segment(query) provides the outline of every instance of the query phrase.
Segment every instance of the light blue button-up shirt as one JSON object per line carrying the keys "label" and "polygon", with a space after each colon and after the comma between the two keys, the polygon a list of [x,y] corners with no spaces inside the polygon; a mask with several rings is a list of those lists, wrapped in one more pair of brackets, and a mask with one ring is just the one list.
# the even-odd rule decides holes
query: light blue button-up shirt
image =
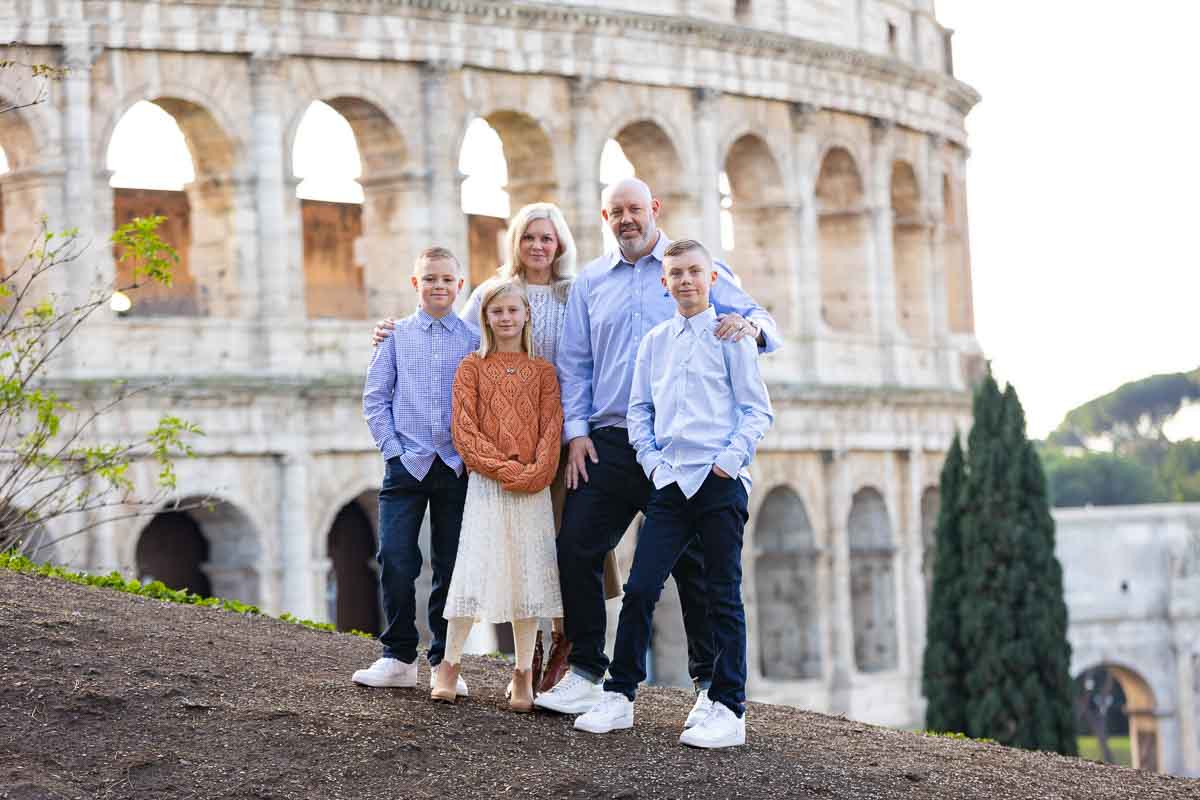
{"label": "light blue button-up shirt", "polygon": [[395,331],[376,347],[367,374],[363,395],[363,410],[370,431],[385,460],[399,455],[405,468],[413,477],[423,481],[437,456],[461,476],[463,463],[453,444],[451,436],[452,391],[455,374],[462,358],[479,347],[479,335],[453,312],[439,319],[420,310],[395,324]]}
{"label": "light blue button-up shirt", "polygon": [[718,339],[714,334],[717,313],[711,305],[705,311],[688,319],[679,314],[650,330],[639,347],[628,409],[628,434],[640,464],[658,489],[675,482],[687,498],[694,496],[716,464],[728,475],[740,477],[748,493],[752,484],[749,468],[758,444],[774,420],[768,394],[759,372],[756,348],[748,338],[735,343]]}
{"label": "light blue button-up shirt", "polygon": [[[671,318],[676,312],[675,302],[661,284],[663,254],[670,244],[668,237],[662,233],[652,252],[633,265],[622,259],[619,249],[588,264],[575,280],[569,296],[563,333],[556,358],[564,411],[564,442],[590,433],[591,428],[610,426],[625,427],[635,358],[640,343],[651,328]],[[718,277],[711,290],[710,300],[719,314],[735,312],[755,323],[762,331],[765,344],[763,352],[773,352],[781,345],[773,317],[738,287],[729,268],[721,262],[714,262]]]}

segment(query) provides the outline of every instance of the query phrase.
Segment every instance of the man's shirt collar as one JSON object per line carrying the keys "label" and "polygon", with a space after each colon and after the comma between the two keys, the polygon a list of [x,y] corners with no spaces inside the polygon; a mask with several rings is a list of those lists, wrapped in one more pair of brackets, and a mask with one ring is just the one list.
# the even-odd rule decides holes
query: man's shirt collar
{"label": "man's shirt collar", "polygon": [[[653,249],[650,254],[661,264],[666,249],[671,245],[672,241],[668,235],[660,229],[658,239]],[[618,245],[610,254],[607,267],[610,271],[621,263],[629,263],[624,258]]]}

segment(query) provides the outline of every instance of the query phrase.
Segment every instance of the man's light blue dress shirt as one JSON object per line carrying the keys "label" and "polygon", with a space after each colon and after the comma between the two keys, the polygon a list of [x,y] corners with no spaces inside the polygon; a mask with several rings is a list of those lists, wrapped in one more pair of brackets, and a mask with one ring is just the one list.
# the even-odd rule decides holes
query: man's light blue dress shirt
{"label": "man's light blue dress shirt", "polygon": [[[564,442],[590,433],[591,428],[625,425],[637,348],[650,329],[674,316],[677,306],[661,283],[663,254],[672,242],[662,233],[652,252],[633,265],[623,260],[619,249],[588,264],[575,280],[569,296],[565,324],[556,359],[564,410]],[[729,268],[719,261],[713,264],[718,276],[709,296],[718,314],[734,312],[755,323],[762,332],[765,344],[762,352],[771,353],[781,345],[775,324],[769,313],[738,287]]]}
{"label": "man's light blue dress shirt", "polygon": [[464,465],[451,440],[451,402],[454,377],[462,358],[479,347],[479,335],[452,311],[438,320],[420,310],[396,323],[394,332],[376,347],[367,375],[363,395],[363,410],[370,431],[385,460],[399,455],[406,470],[418,480],[424,480],[436,456],[461,476]]}
{"label": "man's light blue dress shirt", "polygon": [[774,421],[770,400],[759,372],[757,348],[749,338],[735,343],[715,337],[716,311],[712,306],[690,319],[679,314],[650,330],[639,347],[628,409],[629,437],[640,464],[658,489],[676,482],[686,498],[694,496],[716,464],[729,476],[739,476],[749,494],[752,484],[749,470],[757,445]]}

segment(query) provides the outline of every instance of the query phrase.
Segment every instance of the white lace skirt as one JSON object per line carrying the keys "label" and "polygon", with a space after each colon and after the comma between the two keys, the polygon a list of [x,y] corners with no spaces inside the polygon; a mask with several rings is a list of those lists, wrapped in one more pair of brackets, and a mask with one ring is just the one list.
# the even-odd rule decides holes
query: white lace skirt
{"label": "white lace skirt", "polygon": [[554,520],[549,489],[534,494],[505,492],[499,483],[481,474],[472,473],[469,478],[458,551],[444,612],[444,618],[469,617],[481,622],[498,623],[522,619],[562,617],[563,611],[556,555]]}

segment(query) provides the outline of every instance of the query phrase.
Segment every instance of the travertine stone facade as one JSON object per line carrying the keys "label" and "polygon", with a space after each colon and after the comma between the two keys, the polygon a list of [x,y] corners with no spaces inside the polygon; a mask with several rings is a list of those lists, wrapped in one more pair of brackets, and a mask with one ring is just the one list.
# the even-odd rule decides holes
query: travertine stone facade
{"label": "travertine stone facade", "polygon": [[[369,353],[366,318],[407,313],[414,306],[406,275],[415,253],[435,242],[467,255],[469,225],[459,206],[458,152],[471,119],[486,118],[504,141],[513,204],[549,199],[564,207],[585,259],[601,252],[599,159],[606,140],[614,139],[663,201],[662,225],[671,235],[699,237],[720,251],[718,175],[728,174],[736,248],[724,255],[749,290],[777,315],[787,346],[764,361],[778,422],[760,449],[744,565],[753,695],[883,723],[916,725],[922,715],[918,676],[925,610],[925,536],[937,504],[929,500],[947,443],[968,421],[967,389],[981,362],[973,330],[965,201],[965,117],[979,97],[952,76],[947,41],[928,0],[660,0],[560,3],[452,0],[193,0],[189,2],[17,0],[0,24],[0,38],[27,44],[36,58],[73,68],[47,103],[0,116],[0,138],[13,170],[3,177],[3,257],[11,264],[41,213],[102,238],[118,218],[104,158],[116,124],[135,101],[151,100],[176,117],[195,162],[196,180],[183,189],[189,214],[188,268],[205,313],[103,318],[61,362],[57,377],[68,389],[95,388],[117,375],[148,385],[170,380],[106,421],[106,435],[129,435],[168,409],[204,427],[198,457],[179,466],[184,496],[219,496],[215,508],[191,515],[209,547],[202,568],[214,591],[313,618],[374,619],[346,602],[347,582],[370,577],[354,538],[372,534],[381,466],[361,419],[358,396]],[[289,155],[304,111],[320,98],[350,121],[363,161],[361,218],[337,225],[359,234],[344,270],[362,285],[345,298],[319,297],[335,265],[305,264],[306,219]],[[112,524],[62,546],[57,556],[94,569],[137,570],[143,525]],[[661,681],[679,680],[683,664],[677,612],[668,601],[656,620],[655,671]],[[94,249],[95,275],[75,274],[57,288],[68,293],[113,280],[112,254]],[[193,529],[167,519],[151,535],[193,543]],[[164,551],[143,544],[143,568]]]}

